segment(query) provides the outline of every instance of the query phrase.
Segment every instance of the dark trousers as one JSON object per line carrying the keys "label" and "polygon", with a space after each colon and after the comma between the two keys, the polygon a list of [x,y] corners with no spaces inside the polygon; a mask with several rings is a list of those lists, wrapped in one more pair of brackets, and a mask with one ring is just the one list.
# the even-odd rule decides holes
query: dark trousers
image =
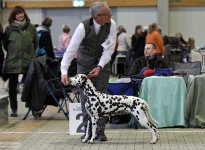
{"label": "dark trousers", "polygon": [[20,74],[9,74],[9,95],[10,105],[11,109],[16,111],[18,107],[17,96],[17,90],[18,76]]}

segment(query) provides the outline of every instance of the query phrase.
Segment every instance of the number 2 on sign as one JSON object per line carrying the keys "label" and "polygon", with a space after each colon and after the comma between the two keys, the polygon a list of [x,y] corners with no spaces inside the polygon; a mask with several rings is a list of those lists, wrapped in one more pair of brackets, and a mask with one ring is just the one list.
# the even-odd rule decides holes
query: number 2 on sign
{"label": "number 2 on sign", "polygon": [[[76,133],[82,133],[82,131],[83,123],[81,123],[78,127]],[[80,113],[76,116],[76,120],[80,120],[80,117],[83,116],[82,113]]]}

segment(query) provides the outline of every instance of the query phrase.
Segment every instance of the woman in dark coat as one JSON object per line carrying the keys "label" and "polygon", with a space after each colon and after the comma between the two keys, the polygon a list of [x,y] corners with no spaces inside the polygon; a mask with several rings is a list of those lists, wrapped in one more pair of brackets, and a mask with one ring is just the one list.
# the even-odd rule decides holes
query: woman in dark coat
{"label": "woman in dark coat", "polygon": [[1,23],[0,24],[0,75],[2,75],[2,70],[4,59],[4,53],[2,47],[3,33],[3,29]]}
{"label": "woman in dark coat", "polygon": [[17,101],[17,89],[16,91],[18,80],[18,75],[21,74],[27,74],[29,66],[30,63],[32,59],[35,59],[35,51],[37,47],[38,41],[37,34],[35,26],[31,24],[29,18],[24,9],[22,6],[15,6],[11,11],[11,12],[8,19],[9,25],[6,27],[4,35],[3,44],[4,48],[7,53],[6,60],[5,71],[9,76],[9,97],[11,110],[11,117],[17,117],[18,102]]}
{"label": "woman in dark coat", "polygon": [[147,28],[148,28],[146,25],[143,29],[143,32],[138,36],[138,40],[136,42],[134,47],[133,48],[134,55],[134,59],[141,57],[139,56],[144,56],[144,50],[146,38],[147,32]]}

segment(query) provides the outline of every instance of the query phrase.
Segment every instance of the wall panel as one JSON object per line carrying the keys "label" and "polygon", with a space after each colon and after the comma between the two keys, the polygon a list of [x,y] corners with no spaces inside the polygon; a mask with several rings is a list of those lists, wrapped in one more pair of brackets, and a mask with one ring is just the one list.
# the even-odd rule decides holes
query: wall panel
{"label": "wall panel", "polygon": [[185,40],[188,40],[189,36],[193,36],[195,39],[196,46],[203,47],[201,46],[205,46],[205,32],[204,28],[205,24],[205,7],[170,7],[170,25],[169,32],[170,30],[170,35],[175,35],[175,33],[179,31],[182,32],[183,35]]}

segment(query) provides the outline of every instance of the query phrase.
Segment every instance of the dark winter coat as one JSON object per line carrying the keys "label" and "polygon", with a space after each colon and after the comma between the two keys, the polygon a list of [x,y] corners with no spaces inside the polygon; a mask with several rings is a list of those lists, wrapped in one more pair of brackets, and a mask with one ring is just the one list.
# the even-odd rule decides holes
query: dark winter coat
{"label": "dark winter coat", "polygon": [[0,33],[0,77],[2,74],[2,70],[4,59],[4,53],[2,47],[3,33]]}
{"label": "dark winter coat", "polygon": [[42,55],[44,56],[37,57],[36,59],[32,60],[30,65],[29,68],[23,90],[21,100],[24,102],[26,102],[26,107],[30,108],[32,110],[37,111],[42,110],[45,104],[46,98],[46,81],[44,76],[44,72],[46,69],[46,55]]}
{"label": "dark winter coat", "polygon": [[145,67],[148,67],[150,69],[162,68],[166,68],[166,66],[165,62],[163,58],[159,56],[154,56],[154,58],[152,59],[147,60],[144,56],[142,56],[138,58],[134,60],[134,61],[129,72],[129,75],[135,75],[139,74],[141,70]]}
{"label": "dark winter coat", "polygon": [[141,57],[139,56],[144,56],[144,52],[146,37],[147,33],[146,32],[142,32],[139,36],[138,39],[135,44],[132,50],[133,50],[134,54],[134,59]]}
{"label": "dark winter coat", "polygon": [[3,44],[5,51],[7,52],[5,69],[5,73],[27,73],[29,66],[30,63],[32,59],[35,59],[35,51],[37,47],[38,43],[38,41],[36,29],[31,23],[30,25],[30,21],[26,21],[26,23],[20,28],[12,24],[11,24],[6,27],[4,35]]}
{"label": "dark winter coat", "polygon": [[[37,29],[38,34],[39,32],[42,32],[41,37],[39,41],[39,46],[40,48],[45,47],[45,52],[46,50],[47,57],[49,57],[53,59],[55,58],[55,56],[53,50],[52,37],[51,39],[50,29],[44,26],[39,26]],[[44,31],[43,33],[42,30],[43,31]]]}

